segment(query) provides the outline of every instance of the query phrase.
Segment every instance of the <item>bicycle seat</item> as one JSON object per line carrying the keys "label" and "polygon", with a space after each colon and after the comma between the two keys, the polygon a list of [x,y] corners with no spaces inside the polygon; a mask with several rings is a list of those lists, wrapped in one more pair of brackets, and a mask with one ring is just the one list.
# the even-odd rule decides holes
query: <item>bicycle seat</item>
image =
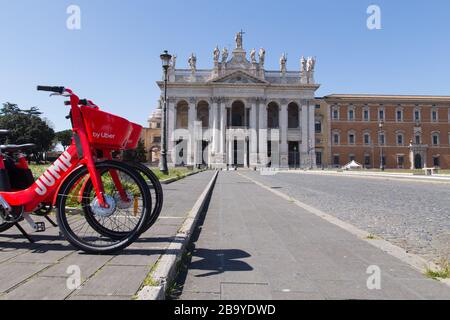
{"label": "bicycle seat", "polygon": [[9,130],[5,130],[1,129],[0,132],[0,136],[7,136],[11,133],[10,132]]}
{"label": "bicycle seat", "polygon": [[27,150],[33,149],[37,146],[34,144],[25,144],[21,145],[0,145],[0,147],[1,151],[6,152],[15,152]]}

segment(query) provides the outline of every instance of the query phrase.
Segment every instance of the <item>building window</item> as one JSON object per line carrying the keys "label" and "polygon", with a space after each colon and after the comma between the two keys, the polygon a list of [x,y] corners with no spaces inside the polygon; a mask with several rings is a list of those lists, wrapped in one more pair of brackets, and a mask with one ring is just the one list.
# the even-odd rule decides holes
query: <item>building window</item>
{"label": "building window", "polygon": [[402,133],[398,133],[397,136],[397,145],[399,146],[403,146],[404,144],[404,135]]}
{"label": "building window", "polygon": [[399,169],[403,169],[405,164],[405,160],[403,155],[398,155],[397,158],[397,166]]}
{"label": "building window", "polygon": [[366,145],[370,145],[371,143],[370,139],[370,135],[369,133],[365,133],[364,136],[364,144]]}
{"label": "building window", "polygon": [[415,137],[415,144],[420,145],[421,143],[421,136],[420,134],[416,134]]}
{"label": "building window", "polygon": [[338,133],[334,133],[333,136],[333,142],[335,145],[339,145],[340,143],[340,134]]}
{"label": "building window", "polygon": [[433,165],[435,168],[439,168],[440,166],[440,156],[433,156]]}
{"label": "building window", "polygon": [[354,145],[355,143],[356,137],[355,139],[355,134],[354,132],[350,132],[348,136],[348,142],[350,145]]}
{"label": "building window", "polygon": [[355,119],[355,111],[353,107],[350,107],[348,111],[348,120],[350,121],[354,121]]}
{"label": "building window", "polygon": [[367,155],[367,153],[364,157],[364,166],[367,168],[371,167],[371,159],[370,155]]}
{"label": "building window", "polygon": [[340,117],[339,114],[339,109],[338,107],[334,107],[332,112],[332,116],[333,120],[334,120],[338,121]]}
{"label": "building window", "polygon": [[396,112],[396,121],[399,122],[403,122],[403,110],[399,109]]}
{"label": "building window", "polygon": [[318,110],[322,109],[321,108],[321,105],[319,104],[317,105],[315,105],[315,109]]}
{"label": "building window", "polygon": [[419,122],[421,121],[421,113],[419,109],[416,109],[414,112],[414,121]]}
{"label": "building window", "polygon": [[370,112],[368,108],[364,108],[363,113],[363,117],[364,121],[370,121]]}
{"label": "building window", "polygon": [[340,166],[340,156],[338,155],[334,155],[333,158],[333,162],[334,166]]}
{"label": "building window", "polygon": [[161,143],[161,137],[157,136],[153,137],[153,143]]}
{"label": "building window", "polygon": [[318,134],[322,133],[322,122],[320,121],[316,121],[315,124],[315,133]]}
{"label": "building window", "polygon": [[379,136],[379,143],[380,145],[384,145],[386,144],[385,133],[380,133]]}
{"label": "building window", "polygon": [[438,116],[438,110],[434,109],[433,109],[431,113],[431,116],[432,122],[437,122],[439,121]]}
{"label": "building window", "polygon": [[433,133],[432,136],[432,142],[433,146],[438,146],[440,143],[440,138],[439,133]]}
{"label": "building window", "polygon": [[355,161],[356,159],[354,154],[350,154],[349,157],[349,162]]}
{"label": "building window", "polygon": [[378,118],[379,121],[384,122],[385,120],[385,110],[383,109],[379,109]]}

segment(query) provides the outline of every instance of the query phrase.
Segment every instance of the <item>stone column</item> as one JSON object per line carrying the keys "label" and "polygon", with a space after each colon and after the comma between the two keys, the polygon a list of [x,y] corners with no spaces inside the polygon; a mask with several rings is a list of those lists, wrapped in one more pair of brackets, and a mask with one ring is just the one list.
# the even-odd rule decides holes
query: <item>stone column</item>
{"label": "stone column", "polygon": [[316,169],[317,168],[316,157],[316,151],[315,147],[316,145],[315,124],[315,106],[314,101],[309,101],[308,105],[309,111],[309,137],[310,135],[309,146],[310,150],[309,155],[311,160],[310,161],[310,165],[312,169]]}
{"label": "stone column", "polygon": [[226,109],[225,100],[222,98],[217,98],[218,110],[218,117],[217,122],[218,120],[217,140],[216,149],[217,147],[216,158],[216,168],[225,168],[227,160],[226,161],[225,155],[227,146],[226,145]]}
{"label": "stone column", "polygon": [[304,168],[308,168],[310,162],[308,152],[310,135],[309,126],[309,111],[308,102],[307,100],[303,100],[302,99],[301,104],[302,111],[301,118],[302,141],[300,148],[301,167]]}
{"label": "stone column", "polygon": [[194,98],[190,98],[189,101],[188,126],[189,134],[188,152],[187,153],[188,155],[187,164],[193,166],[195,165],[195,154],[196,156],[195,147],[196,143],[195,142],[195,122],[197,121],[196,106],[196,99]]}
{"label": "stone column", "polygon": [[175,145],[174,144],[176,125],[176,114],[175,99],[169,98],[168,101],[168,126],[167,130],[168,136],[168,152],[167,157],[168,161],[168,165],[172,167],[175,165],[174,152]]}
{"label": "stone column", "polygon": [[233,150],[234,148],[234,136],[233,138],[231,134],[226,136],[228,136],[228,148],[227,155],[228,161],[227,163],[229,167],[233,166],[234,154]]}
{"label": "stone column", "polygon": [[250,166],[253,167],[257,167],[258,165],[258,143],[257,120],[257,100],[255,99],[251,99],[253,100],[250,100],[251,105],[250,120],[250,142],[249,140],[250,146]]}
{"label": "stone column", "polygon": [[219,146],[219,137],[218,133],[219,129],[219,120],[218,99],[213,97],[212,102],[212,106],[210,110],[210,123],[212,117],[212,123],[210,126],[211,140],[211,147],[210,145],[211,154],[215,156],[210,158],[211,160],[211,165],[217,163],[216,158],[218,152]]}
{"label": "stone column", "polygon": [[267,167],[267,148],[268,136],[267,125],[268,117],[267,110],[266,99],[258,99],[257,103],[259,111],[259,128],[258,132],[259,138],[259,166],[264,168]]}
{"label": "stone column", "polygon": [[280,164],[281,168],[285,168],[289,167],[288,141],[288,101],[283,99],[281,102],[280,125],[280,133],[281,138],[280,147]]}

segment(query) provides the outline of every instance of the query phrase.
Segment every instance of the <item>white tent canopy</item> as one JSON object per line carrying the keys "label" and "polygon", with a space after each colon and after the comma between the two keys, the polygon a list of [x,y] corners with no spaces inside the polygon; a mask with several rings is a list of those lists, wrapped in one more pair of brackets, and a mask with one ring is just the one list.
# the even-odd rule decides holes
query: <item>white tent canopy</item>
{"label": "white tent canopy", "polygon": [[362,165],[353,160],[354,161],[352,161],[348,164],[345,166],[344,167],[345,170],[355,170],[362,169]]}

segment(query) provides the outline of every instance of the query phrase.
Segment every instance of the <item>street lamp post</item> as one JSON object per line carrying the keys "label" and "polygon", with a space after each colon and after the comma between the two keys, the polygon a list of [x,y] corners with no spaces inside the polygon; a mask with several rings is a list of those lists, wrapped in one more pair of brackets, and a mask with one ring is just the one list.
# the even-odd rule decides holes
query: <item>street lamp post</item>
{"label": "street lamp post", "polygon": [[167,162],[167,95],[168,75],[168,71],[172,57],[166,49],[163,54],[160,55],[164,72],[164,102],[163,106],[162,125],[162,137],[161,142],[162,146],[160,162],[160,170],[164,175],[168,175],[169,173]]}
{"label": "street lamp post", "polygon": [[384,128],[383,122],[380,122],[379,125],[379,130],[380,148],[380,170],[383,171],[385,170],[384,157],[384,153],[383,146],[385,142],[385,137],[382,142],[381,139],[381,138],[383,131],[383,126]]}

